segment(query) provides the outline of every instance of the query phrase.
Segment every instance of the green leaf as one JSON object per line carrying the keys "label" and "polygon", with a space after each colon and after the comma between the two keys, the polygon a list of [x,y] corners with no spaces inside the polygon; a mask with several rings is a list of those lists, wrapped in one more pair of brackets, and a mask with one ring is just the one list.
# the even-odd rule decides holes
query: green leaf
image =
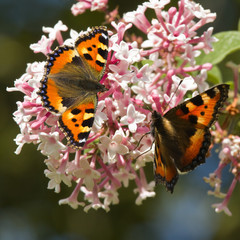
{"label": "green leaf", "polygon": [[236,31],[228,31],[224,32],[221,32],[214,35],[219,41],[214,43],[213,44],[214,51],[209,53],[208,55],[204,54],[204,52],[195,60],[197,60],[197,64],[211,63],[214,65],[219,63],[228,55],[238,50],[240,50],[240,32]]}
{"label": "green leaf", "polygon": [[141,61],[142,65],[149,64],[150,67],[153,63],[153,61],[148,59],[145,59]]}
{"label": "green leaf", "polygon": [[149,64],[150,67],[153,63],[153,61],[151,60],[145,59],[140,62],[135,62],[133,65],[140,69],[141,68],[146,64]]}
{"label": "green leaf", "polygon": [[223,82],[222,79],[222,75],[220,70],[217,66],[213,66],[213,68],[209,71],[208,72],[208,76],[207,78],[208,82],[212,84],[213,85],[215,85]]}

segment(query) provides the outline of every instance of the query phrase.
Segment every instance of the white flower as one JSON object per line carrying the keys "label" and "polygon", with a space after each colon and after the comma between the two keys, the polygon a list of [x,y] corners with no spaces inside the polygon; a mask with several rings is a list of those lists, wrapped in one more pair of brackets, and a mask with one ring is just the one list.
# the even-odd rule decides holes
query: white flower
{"label": "white flower", "polygon": [[153,32],[155,31],[150,31],[147,35],[147,40],[143,41],[142,45],[141,43],[142,48],[147,48],[160,47],[162,45],[163,39],[158,36]]}
{"label": "white flower", "polygon": [[235,159],[240,159],[240,138],[239,136],[231,135],[230,136],[223,139],[222,144],[222,149],[219,154],[219,157],[222,161],[228,159],[237,158]]}
{"label": "white flower", "polygon": [[114,173],[113,172],[113,176],[117,178],[119,181],[123,182],[124,187],[128,187],[129,183],[129,180],[131,180],[135,179],[136,176],[133,174],[129,172],[131,171],[124,169],[126,168],[121,168],[118,172]]}
{"label": "white flower", "polygon": [[39,135],[39,137],[42,142],[39,144],[38,149],[39,151],[40,149],[42,154],[47,156],[51,156],[54,158],[59,158],[60,156],[60,151],[66,149],[66,147],[63,143],[59,141],[59,132],[52,132],[48,133],[42,132]]}
{"label": "white flower", "polygon": [[191,44],[187,44],[185,48],[185,53],[182,55],[182,59],[188,61],[191,66],[194,66],[196,62],[195,59],[197,57],[201,54],[201,52],[196,50],[194,52],[193,47]]}
{"label": "white flower", "polygon": [[[26,109],[24,107],[22,102],[18,101],[16,102],[18,109],[18,110],[13,113],[14,119],[15,122],[19,125],[23,123],[27,123],[32,117],[30,114],[26,114]],[[20,127],[21,129],[21,126]]]}
{"label": "white flower", "polygon": [[121,123],[125,125],[128,125],[129,130],[133,133],[135,133],[137,129],[137,124],[143,122],[146,117],[145,115],[140,113],[141,112],[136,111],[134,105],[132,104],[130,104],[127,109],[127,115],[122,117],[121,119]]}
{"label": "white flower", "polygon": [[106,8],[108,1],[109,0],[93,0],[91,4],[91,11],[101,10],[105,8]]}
{"label": "white flower", "polygon": [[166,25],[170,33],[167,37],[169,41],[173,41],[176,40],[181,41],[185,41],[186,39],[186,37],[184,33],[185,31],[185,25],[180,25],[176,27],[172,24],[167,23]]}
{"label": "white flower", "polygon": [[89,163],[86,159],[82,158],[79,163],[80,167],[80,168],[75,171],[74,172],[74,176],[79,177],[77,178],[82,178],[85,185],[86,185],[87,189],[92,190],[94,185],[94,180],[99,178],[101,175],[98,171],[94,170],[89,164]]}
{"label": "white flower", "polygon": [[[129,22],[136,22],[137,19],[139,21],[144,19],[143,18],[145,12],[147,8],[145,6],[139,5],[138,6],[137,10],[125,13],[123,16],[124,21]],[[144,23],[143,21],[142,24]]]}
{"label": "white flower", "polygon": [[134,83],[138,83],[136,82],[142,81],[146,83],[150,81],[149,77],[148,76],[149,68],[149,64],[145,64],[144,66],[139,69],[136,67],[132,65],[131,65],[130,69],[134,71],[135,74],[134,75],[132,81]]}
{"label": "white flower", "polygon": [[[132,24],[131,23],[127,24],[123,23],[124,22],[120,22],[117,24],[116,22],[112,21],[111,24],[116,30],[117,33],[111,36],[110,41],[111,42],[114,44],[120,42],[123,38],[124,34],[126,30],[131,28],[132,26]],[[111,50],[111,47],[110,48]]]}
{"label": "white flower", "polygon": [[111,64],[110,63],[109,68],[113,73],[108,73],[108,79],[115,81],[125,90],[126,90],[129,88],[128,85],[130,83],[132,76],[133,78],[134,73],[129,71],[128,68],[129,64],[127,61],[123,60],[116,65],[115,64]]}
{"label": "white flower", "polygon": [[97,195],[95,195],[96,193],[92,191],[90,191],[86,188],[85,187],[81,187],[80,190],[84,193],[85,197],[85,200],[87,200],[92,203],[84,207],[84,211],[87,212],[88,212],[90,208],[92,208],[96,210],[100,208],[104,209],[107,212],[111,209],[106,205],[100,202],[100,201]]}
{"label": "white flower", "polygon": [[79,202],[75,199],[71,199],[71,197],[63,199],[62,198],[59,202],[59,205],[66,204],[67,204],[73,208],[73,209],[77,209],[79,205],[80,206],[85,206],[85,203],[83,202]]}
{"label": "white flower", "polygon": [[14,140],[18,146],[15,152],[15,154],[20,154],[22,148],[25,143],[34,142],[32,143],[37,143],[39,141],[39,137],[38,134],[31,134],[30,131],[31,131],[28,123],[22,122],[23,123],[19,124],[21,132],[22,133],[18,134]]}
{"label": "white flower", "polygon": [[209,84],[205,81],[207,78],[207,71],[206,69],[202,69],[199,74],[195,77],[195,82],[197,83],[199,91],[202,92],[208,89],[209,88]]}
{"label": "white flower", "polygon": [[143,5],[149,8],[155,9],[157,8],[161,9],[171,1],[169,0],[149,0],[149,2],[144,2]]}
{"label": "white flower", "polygon": [[93,130],[95,132],[99,131],[101,129],[104,122],[104,121],[108,120],[108,119],[105,113],[103,112],[102,111],[105,106],[105,101],[103,100],[98,102],[97,110],[95,116],[93,127],[92,131]]}
{"label": "white flower", "polygon": [[111,204],[117,204],[119,203],[118,192],[116,190],[112,189],[108,189],[103,192],[99,192],[98,195],[100,198],[104,198],[104,204],[105,206],[109,206]]}
{"label": "white flower", "polygon": [[[197,87],[197,85],[194,80],[191,76],[184,78],[183,80],[178,77],[175,74],[173,77],[172,75],[172,79],[176,87],[178,86],[179,86],[179,90],[179,91],[183,91],[184,93],[191,90],[191,91],[196,89]],[[180,87],[179,85],[180,81],[181,82]]]}
{"label": "white flower", "polygon": [[140,140],[141,139],[141,141],[137,150],[132,151],[132,158],[135,159],[134,168],[136,171],[140,169],[141,168],[145,167],[146,163],[149,162],[153,162],[154,148],[153,140],[151,134],[148,134],[142,138],[143,134],[136,133],[134,136],[135,141],[139,142]]}
{"label": "white flower", "polygon": [[116,44],[111,48],[116,52],[114,56],[120,60],[124,60],[128,62],[130,64],[134,64],[132,63],[140,61],[141,58],[140,51],[137,47],[137,43],[135,42],[131,43],[130,45],[123,41],[122,42],[121,40],[120,45]]}
{"label": "white flower", "polygon": [[41,52],[45,55],[47,55],[49,53],[51,45],[52,45],[52,40],[48,38],[44,35],[43,35],[39,41],[37,42],[39,43],[34,43],[30,45],[30,49],[34,51],[34,53],[38,53]]}
{"label": "white flower", "polygon": [[175,106],[179,103],[177,102],[178,98],[177,99],[176,94],[172,92],[169,97],[168,95],[164,93],[163,98],[166,103],[167,103],[170,108],[176,107]]}
{"label": "white flower", "polygon": [[232,214],[230,210],[228,209],[227,205],[226,205],[222,203],[218,203],[216,204],[212,204],[212,207],[215,208],[216,213],[218,213],[222,211],[224,211],[225,214],[229,216],[232,216]]}
{"label": "white flower", "polygon": [[149,101],[149,97],[151,97],[150,93],[149,92],[149,88],[148,88],[150,84],[146,83],[142,82],[144,81],[139,81],[137,85],[133,85],[131,88],[133,92],[137,94],[136,97],[136,99],[143,100],[146,104],[150,104],[151,102]]}
{"label": "white flower", "polygon": [[85,11],[91,7],[91,3],[87,1],[82,1],[84,2],[77,2],[77,3],[72,5],[71,10],[73,14],[73,15],[77,16],[76,15],[84,13]]}
{"label": "white flower", "polygon": [[58,193],[60,192],[60,184],[62,181],[69,187],[71,187],[71,181],[72,177],[71,176],[67,176],[66,174],[59,171],[49,162],[46,163],[46,164],[48,168],[44,172],[45,176],[49,178],[50,180],[48,184],[48,189],[55,189],[55,192]]}
{"label": "white flower", "polygon": [[207,54],[211,51],[213,51],[212,43],[215,42],[219,41],[218,40],[217,38],[212,36],[213,31],[213,27],[209,27],[211,28],[208,28],[208,30],[204,32],[203,37],[205,47],[203,49],[206,54]]}
{"label": "white flower", "polygon": [[139,193],[139,195],[136,200],[135,202],[137,205],[141,205],[143,200],[144,200],[149,197],[154,197],[156,193],[153,191],[154,185],[155,187],[155,182],[153,181],[148,184],[144,184],[139,188],[134,189],[134,193]]}
{"label": "white flower", "polygon": [[116,161],[116,154],[124,155],[128,153],[129,151],[128,149],[122,142],[124,135],[122,131],[118,130],[115,133],[115,134],[111,140],[109,137],[105,136],[100,137],[100,141],[99,148],[104,154],[104,162],[113,163],[117,162]]}
{"label": "white flower", "polygon": [[153,61],[153,63],[150,67],[151,70],[154,71],[155,71],[164,65],[164,61],[160,58],[159,57],[159,52],[156,52],[149,55],[149,60]]}
{"label": "white flower", "polygon": [[43,29],[43,32],[48,33],[49,33],[49,38],[50,40],[54,40],[58,38],[58,34],[59,35],[61,31],[67,31],[68,29],[68,27],[67,26],[63,24],[61,20],[59,20],[55,26],[53,28],[49,27],[45,27],[41,28]]}
{"label": "white flower", "polygon": [[187,11],[192,12],[193,15],[194,13],[194,17],[195,16],[199,19],[213,17],[215,16],[216,19],[216,13],[211,13],[209,9],[205,9],[198,3],[193,2],[195,1],[185,1],[185,6],[187,10]]}

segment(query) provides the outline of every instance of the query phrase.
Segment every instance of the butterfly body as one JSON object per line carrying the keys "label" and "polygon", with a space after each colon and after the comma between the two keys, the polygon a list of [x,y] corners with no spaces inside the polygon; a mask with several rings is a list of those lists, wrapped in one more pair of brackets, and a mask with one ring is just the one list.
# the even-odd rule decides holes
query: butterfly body
{"label": "butterfly body", "polygon": [[38,94],[41,96],[43,106],[51,112],[60,115],[58,122],[59,127],[65,135],[68,141],[68,145],[75,149],[83,147],[90,133],[94,120],[97,103],[97,93],[105,91],[105,87],[99,82],[104,74],[108,53],[108,35],[106,27],[95,27],[78,38],[73,47],[64,45],[56,48],[52,53],[48,55],[47,61],[45,67],[45,71]]}
{"label": "butterfly body", "polygon": [[217,115],[227,97],[229,86],[225,84],[220,84],[186,101],[170,110],[163,116],[154,111],[152,115],[152,134],[155,140],[155,155],[154,159],[156,183],[163,183],[168,191],[172,192],[179,176],[179,172],[187,172],[192,170],[197,166],[204,162],[211,142],[211,136],[209,128],[217,118]]}

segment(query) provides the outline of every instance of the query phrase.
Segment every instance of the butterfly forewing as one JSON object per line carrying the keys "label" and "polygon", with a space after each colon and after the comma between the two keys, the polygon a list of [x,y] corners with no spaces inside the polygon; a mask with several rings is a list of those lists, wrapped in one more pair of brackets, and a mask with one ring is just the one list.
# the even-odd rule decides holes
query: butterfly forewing
{"label": "butterfly forewing", "polygon": [[99,81],[101,77],[107,61],[108,53],[108,36],[107,29],[104,27],[97,27],[78,39],[76,42],[76,48],[80,56],[87,62],[87,66],[91,68],[91,71],[95,73]]}
{"label": "butterfly forewing", "polygon": [[73,48],[65,46],[61,46],[56,48],[53,53],[49,54],[47,60],[45,67],[45,72],[42,80],[41,81],[41,85],[38,93],[41,97],[43,106],[47,108],[50,111],[54,113],[61,113],[65,111],[67,109],[63,106],[62,101],[62,97],[63,96],[59,95],[60,90],[60,86],[58,84],[57,80],[58,78],[56,76],[61,73],[66,66],[67,64],[71,63],[72,59],[74,56],[76,52]]}
{"label": "butterfly forewing", "polygon": [[229,86],[226,84],[221,84],[209,89],[201,94],[196,96],[181,104],[175,108],[171,109],[168,113],[164,114],[167,119],[169,115],[170,119],[172,116],[170,115],[176,115],[183,119],[185,119],[194,124],[198,124],[201,125],[201,124],[209,128],[216,119],[216,116],[218,112],[220,107],[222,107],[222,106],[226,99],[227,98]]}

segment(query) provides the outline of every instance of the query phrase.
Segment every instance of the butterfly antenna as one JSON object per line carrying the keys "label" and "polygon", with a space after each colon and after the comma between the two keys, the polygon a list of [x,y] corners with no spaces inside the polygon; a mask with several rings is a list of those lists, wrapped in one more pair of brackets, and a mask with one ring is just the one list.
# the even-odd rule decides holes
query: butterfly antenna
{"label": "butterfly antenna", "polygon": [[141,156],[145,154],[150,151],[151,151],[153,145],[155,141],[153,141],[151,147],[146,151],[137,156],[134,160],[136,160]]}
{"label": "butterfly antenna", "polygon": [[[133,149],[136,150],[139,146],[142,140],[146,135],[151,134],[151,131],[150,131],[148,132],[147,132],[142,136],[138,142],[137,146]],[[148,105],[146,105],[147,108],[151,113],[152,111]],[[149,120],[151,121],[147,124],[150,124],[152,120]]]}
{"label": "butterfly antenna", "polygon": [[181,80],[178,85],[171,97],[166,106],[165,108],[166,110],[169,105],[173,97],[176,93],[178,90],[180,86],[183,81],[184,80]]}
{"label": "butterfly antenna", "polygon": [[149,132],[145,133],[140,139],[138,142],[138,143],[134,150],[136,150],[139,146],[142,140],[146,135],[151,134],[150,130]]}

